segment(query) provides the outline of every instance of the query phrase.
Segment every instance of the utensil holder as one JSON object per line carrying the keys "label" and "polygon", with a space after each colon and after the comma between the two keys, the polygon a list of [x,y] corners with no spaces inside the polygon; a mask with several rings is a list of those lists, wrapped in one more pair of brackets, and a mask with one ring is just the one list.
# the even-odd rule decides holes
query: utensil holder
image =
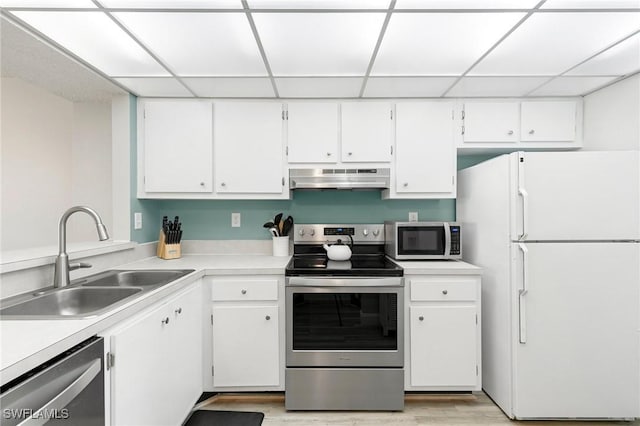
{"label": "utensil holder", "polygon": [[273,245],[273,256],[289,256],[289,236],[283,236],[279,237],[272,237]]}
{"label": "utensil holder", "polygon": [[157,256],[163,259],[169,260],[170,259],[176,259],[181,257],[181,243],[173,244],[166,244],[165,238],[165,234],[161,229],[158,242],[157,251]]}

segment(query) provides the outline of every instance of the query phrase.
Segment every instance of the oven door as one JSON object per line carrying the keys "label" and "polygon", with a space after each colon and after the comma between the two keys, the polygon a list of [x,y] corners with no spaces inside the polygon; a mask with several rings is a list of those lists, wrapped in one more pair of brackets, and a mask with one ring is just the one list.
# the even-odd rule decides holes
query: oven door
{"label": "oven door", "polygon": [[286,296],[286,331],[287,348],[286,361],[287,367],[403,367],[404,359],[403,349],[404,343],[404,296],[403,279],[399,277],[387,278],[335,278],[331,277],[313,278],[291,277],[287,279]]}

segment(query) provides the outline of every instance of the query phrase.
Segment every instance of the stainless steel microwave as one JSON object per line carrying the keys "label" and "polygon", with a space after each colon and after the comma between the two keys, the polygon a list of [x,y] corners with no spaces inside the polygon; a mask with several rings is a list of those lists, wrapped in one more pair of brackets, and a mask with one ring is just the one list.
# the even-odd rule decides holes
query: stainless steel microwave
{"label": "stainless steel microwave", "polygon": [[459,224],[454,222],[399,222],[385,221],[385,251],[388,256],[398,260],[436,260],[461,259],[461,228]]}

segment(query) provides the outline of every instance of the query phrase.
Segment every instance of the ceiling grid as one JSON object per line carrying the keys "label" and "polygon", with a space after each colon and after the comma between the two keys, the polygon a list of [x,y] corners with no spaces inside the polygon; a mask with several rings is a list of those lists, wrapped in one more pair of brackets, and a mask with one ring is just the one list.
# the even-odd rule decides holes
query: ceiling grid
{"label": "ceiling grid", "polygon": [[582,96],[640,71],[640,0],[0,0],[1,15],[125,90],[142,97],[213,98],[412,98]]}

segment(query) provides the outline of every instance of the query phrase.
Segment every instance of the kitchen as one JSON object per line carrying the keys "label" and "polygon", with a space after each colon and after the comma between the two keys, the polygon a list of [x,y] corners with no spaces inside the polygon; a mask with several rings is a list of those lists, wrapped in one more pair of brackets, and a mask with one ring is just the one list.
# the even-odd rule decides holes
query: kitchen
{"label": "kitchen", "polygon": [[[188,253],[233,253],[254,256],[271,255],[271,237],[261,225],[280,210],[295,217],[295,223],[378,224],[388,220],[404,221],[415,211],[419,220],[456,221],[456,186],[441,177],[504,152],[537,148],[639,151],[638,120],[638,2],[518,2],[520,10],[505,2],[488,2],[482,14],[461,1],[454,9],[443,9],[434,2],[376,2],[341,13],[282,10],[275,1],[270,12],[252,13],[253,28],[237,4],[217,2],[218,12],[200,13],[227,31],[239,14],[245,31],[236,41],[250,39],[252,53],[240,58],[241,47],[215,47],[229,68],[179,74],[179,65],[164,63],[185,49],[174,50],[169,40],[149,38],[145,24],[135,20],[150,5],[140,2],[135,12],[119,10],[127,4],[115,0],[101,2],[142,41],[145,72],[108,68],[121,62],[111,46],[122,34],[101,41],[90,38],[93,53],[104,50],[105,58],[85,56],[94,74],[75,63],[59,69],[80,87],[55,77],[57,53],[21,30],[20,26],[37,27],[40,34],[63,48],[68,41],[58,30],[75,24],[47,26],[47,15],[56,13],[92,17],[102,12],[81,10],[97,6],[73,2],[74,12],[9,9],[26,3],[2,2],[3,10],[3,205],[2,216],[3,256],[2,297],[43,288],[53,275],[51,263],[57,251],[56,223],[65,209],[78,203],[93,206],[103,217],[113,239],[104,245],[98,244],[93,225],[81,215],[72,216],[68,232],[83,233],[69,238],[89,250],[75,257],[90,260],[94,268],[72,272],[73,279],[153,256],[162,216],[180,216],[184,228],[183,258],[166,264],[184,264]],[[394,187],[388,191],[289,191],[289,170],[314,166],[337,168],[348,155],[343,132],[341,151],[325,148],[360,112],[349,111],[353,103],[388,103],[399,121],[412,114],[410,99],[451,103],[456,119],[444,130],[451,133],[449,151],[437,150],[427,153],[435,158],[428,168],[424,152],[403,157],[404,162],[414,157],[433,172],[426,189],[403,192],[403,184],[425,175],[411,175],[418,166],[392,167]],[[569,141],[523,142],[518,128],[510,129],[518,140],[502,142],[471,142],[472,106],[511,100],[499,116],[507,118],[517,104],[517,121],[527,101],[574,102],[575,134]],[[147,138],[144,106],[156,107],[176,97],[185,100],[200,96],[200,106],[213,104],[212,123],[229,123],[227,127],[205,126],[215,139],[202,152],[194,129],[183,150],[142,151]],[[435,33],[421,32],[420,40],[460,32],[448,48],[460,53],[438,69],[429,58],[410,60],[418,47],[396,22],[420,32],[433,23]],[[256,104],[274,108],[278,125],[256,121],[255,130],[234,119],[234,109],[245,100],[243,112],[251,115]],[[261,170],[267,195],[232,189],[233,182],[251,175],[246,170]],[[281,41],[281,32],[269,30],[276,26],[306,34],[292,16],[305,17],[306,27],[323,34],[324,45],[310,36]],[[254,154],[237,140],[273,134],[278,149]],[[155,19],[177,15],[171,35],[183,34],[189,45],[202,43],[184,28],[187,12],[175,13],[154,13]],[[389,135],[390,122],[377,131],[380,120],[372,120],[353,128],[372,139]],[[356,160],[358,167],[387,166],[405,155],[396,138],[394,148],[382,162]],[[203,170],[209,175],[194,181],[197,188],[158,190],[151,185],[181,184]],[[33,138],[34,146],[6,145],[25,129],[43,134]],[[573,27],[577,40],[553,39],[553,23]],[[37,79],[74,95],[77,102],[38,89]],[[342,42],[356,27],[369,38],[347,50]],[[295,131],[323,149],[296,151]],[[491,36],[480,39],[479,22],[486,18],[497,19]],[[323,120],[295,122],[294,113],[307,107]],[[287,103],[289,152],[281,137],[283,105]],[[360,74],[357,78],[339,55],[359,58]],[[276,47],[286,41],[302,61],[293,61]],[[334,159],[292,161],[291,157],[329,153]],[[262,263],[282,288],[284,263],[274,269]],[[98,89],[92,101],[82,102],[89,80]],[[538,20],[550,37],[525,31]],[[410,122],[405,133],[397,126],[395,138],[423,129]],[[28,71],[23,62],[34,68],[38,57],[45,58],[44,69]],[[436,46],[429,45],[430,57],[449,57]],[[206,33],[212,48],[224,34]],[[54,135],[62,141],[60,148],[42,141]],[[232,213],[240,213],[237,227],[231,224]],[[278,377],[278,385],[267,390],[282,390],[284,380]],[[225,137],[238,143],[216,146]],[[50,252],[39,253],[35,247],[52,246]],[[195,56],[180,57],[190,67]],[[562,40],[566,50],[551,51]],[[181,168],[166,165],[167,161],[190,166]],[[118,48],[130,53],[131,42]],[[474,65],[489,67],[474,74]],[[264,306],[266,301],[255,301],[250,307]],[[48,355],[61,348],[53,342]],[[173,74],[157,69],[163,63]],[[414,10],[427,6],[431,14]],[[269,308],[281,308],[269,298]],[[445,16],[447,25],[435,25]],[[43,152],[37,164],[30,160]],[[243,158],[243,167],[238,167],[237,158]],[[465,40],[479,38],[472,46]],[[338,21],[322,21],[334,15]],[[203,58],[204,66],[216,66]],[[443,113],[434,107],[431,114]]]}

